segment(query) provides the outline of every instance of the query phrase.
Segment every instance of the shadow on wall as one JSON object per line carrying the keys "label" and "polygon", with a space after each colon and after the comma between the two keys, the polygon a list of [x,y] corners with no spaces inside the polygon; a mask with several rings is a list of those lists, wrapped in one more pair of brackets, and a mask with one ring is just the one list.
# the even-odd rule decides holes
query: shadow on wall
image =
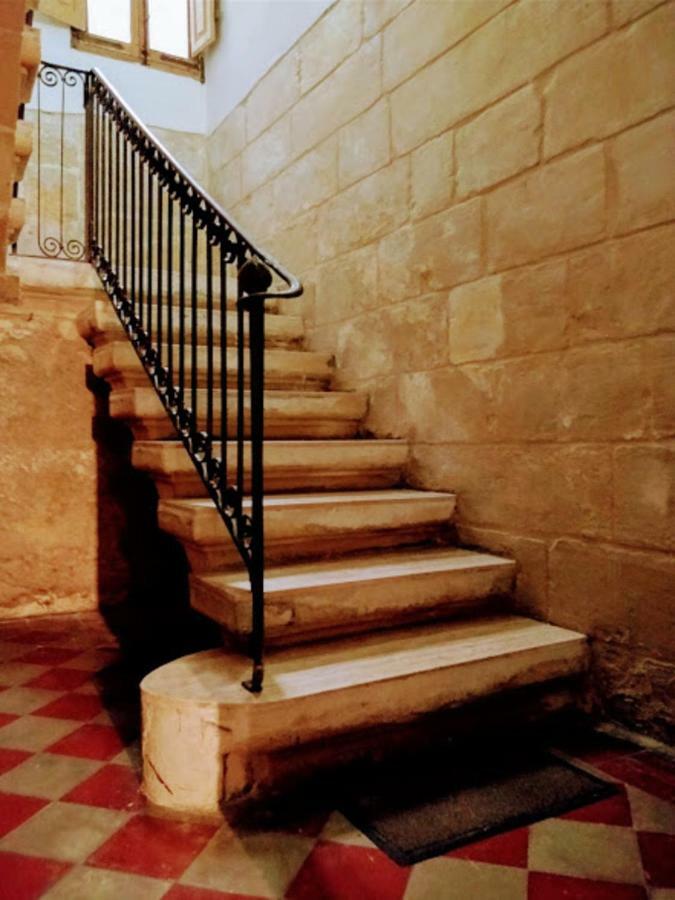
{"label": "shadow on wall", "polygon": [[87,365],[86,383],[95,400],[92,434],[96,447],[97,480],[98,594],[101,613],[118,640],[125,655],[142,674],[172,659],[198,650],[217,646],[222,643],[217,626],[191,608],[189,602],[189,565],[181,543],[159,529],[157,521],[158,496],[152,478],[133,468],[131,462],[132,434],[127,427],[109,416],[109,386],[93,374],[91,367]]}

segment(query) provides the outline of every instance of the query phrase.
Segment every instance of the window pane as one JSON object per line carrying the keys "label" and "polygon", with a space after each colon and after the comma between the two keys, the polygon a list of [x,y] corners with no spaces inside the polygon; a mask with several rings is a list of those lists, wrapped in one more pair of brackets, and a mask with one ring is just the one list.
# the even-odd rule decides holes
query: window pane
{"label": "window pane", "polygon": [[148,0],[148,37],[150,49],[186,59],[189,55],[188,42],[188,23],[187,0]]}
{"label": "window pane", "polygon": [[87,0],[88,26],[86,30],[90,33],[127,43],[131,42],[131,0]]}

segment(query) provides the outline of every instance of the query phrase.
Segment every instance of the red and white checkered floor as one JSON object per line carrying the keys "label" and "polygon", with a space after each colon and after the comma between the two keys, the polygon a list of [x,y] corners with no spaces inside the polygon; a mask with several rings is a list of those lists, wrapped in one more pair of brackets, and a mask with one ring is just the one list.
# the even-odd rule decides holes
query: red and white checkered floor
{"label": "red and white checkered floor", "polygon": [[0,628],[0,899],[19,900],[41,897],[68,900],[155,900],[216,900],[220,898],[287,898],[294,900],[566,900],[675,900],[675,765],[655,753],[595,735],[578,740],[571,754],[622,783],[622,794],[572,813],[501,835],[408,868],[399,868],[335,812],[328,811],[282,829],[263,832],[165,820],[147,815],[139,791],[137,685],[100,627],[85,630],[69,617],[51,621],[7,623]]}

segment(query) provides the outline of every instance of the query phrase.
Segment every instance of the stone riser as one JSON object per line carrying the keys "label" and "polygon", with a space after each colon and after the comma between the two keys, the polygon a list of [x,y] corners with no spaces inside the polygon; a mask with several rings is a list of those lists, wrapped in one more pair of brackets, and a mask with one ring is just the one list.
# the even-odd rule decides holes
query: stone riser
{"label": "stone riser", "polygon": [[[290,393],[272,392],[266,397],[265,438],[306,439],[354,438],[367,407],[367,400],[363,394],[330,392],[320,393]],[[113,390],[110,395],[109,406],[111,417],[128,422],[137,440],[176,439],[176,434],[154,389],[149,386],[121,390]],[[228,416],[228,429],[232,435],[236,433],[236,393],[232,392],[229,399]],[[204,427],[206,392],[198,391],[198,422]],[[216,431],[220,429],[220,419],[216,412],[220,404],[220,392],[214,392],[214,424]],[[249,437],[249,415],[245,408],[244,436]],[[244,402],[248,405],[247,395]]]}
{"label": "stone riser", "polygon": [[[268,495],[265,499],[265,547],[267,560],[324,557],[372,547],[388,547],[443,538],[453,514],[455,501],[453,496],[413,491],[395,490],[391,491],[328,493],[309,495]],[[160,501],[158,513],[160,527],[183,542],[194,571],[201,571],[235,563],[238,557],[228,533],[216,509],[210,501]]]}
{"label": "stone riser", "polygon": [[[270,540],[266,535],[265,550],[266,562],[277,564],[333,558],[340,555],[356,553],[365,550],[391,549],[397,547],[410,547],[419,545],[421,550],[430,543],[449,542],[449,529],[440,529],[437,524],[406,529],[401,528],[325,536],[315,534],[305,539]],[[218,544],[198,544],[182,537],[181,542],[184,548],[192,571],[199,573],[231,568],[240,565],[241,559],[233,544],[224,541]]]}
{"label": "stone riser", "polygon": [[[516,565],[511,561],[463,550],[421,547],[412,552],[386,552],[302,566],[285,565],[277,569],[268,567],[265,577],[266,607],[266,637],[270,645],[286,645],[434,619],[474,615],[502,605],[512,586]],[[191,603],[198,610],[220,624],[243,646],[251,631],[251,606],[248,580],[245,574],[209,573],[191,578]]]}
{"label": "stone riser", "polygon": [[[265,386],[267,390],[303,390],[316,391],[329,387],[333,372],[328,359],[325,355],[293,350],[265,350]],[[115,390],[147,385],[148,377],[132,345],[128,342],[104,343],[95,349],[93,355],[93,371],[97,376],[106,379]],[[205,347],[199,347],[196,360],[196,381],[199,388],[207,385],[208,354]],[[235,389],[238,383],[238,374],[236,354],[232,352],[227,355],[227,376],[228,388]],[[192,385],[191,353],[185,352],[185,377],[187,390]],[[213,353],[213,382],[216,387],[220,382],[220,361],[218,352]],[[177,379],[179,354],[175,346],[173,358],[175,375]],[[245,383],[248,387],[248,358],[244,366]],[[168,361],[166,356],[162,362]]]}
{"label": "stone riser", "polygon": [[[404,442],[390,441],[362,441],[267,441],[264,448],[265,492],[270,493],[305,491],[358,490],[363,489],[390,488],[401,483],[407,456],[407,446]],[[154,478],[160,498],[207,497],[206,488],[181,444],[162,442],[135,442],[132,453],[132,462],[135,467],[148,472]],[[244,480],[245,490],[250,490],[250,445],[246,444],[244,457],[245,473]],[[228,462],[235,458],[235,444],[228,447]],[[235,471],[230,472],[230,480],[235,480]],[[213,449],[220,456],[220,444]]]}

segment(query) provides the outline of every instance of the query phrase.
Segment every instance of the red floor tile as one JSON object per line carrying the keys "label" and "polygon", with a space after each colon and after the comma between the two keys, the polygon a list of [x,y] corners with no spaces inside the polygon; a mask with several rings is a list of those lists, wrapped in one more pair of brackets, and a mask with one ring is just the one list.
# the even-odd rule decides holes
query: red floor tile
{"label": "red floor tile", "polygon": [[286,897],[290,900],[343,900],[348,897],[360,900],[401,900],[407,885],[411,869],[397,866],[380,850],[320,841],[312,850],[287,892]]}
{"label": "red floor tile", "polygon": [[590,731],[575,735],[560,745],[560,749],[572,756],[593,765],[598,765],[603,762],[639,753],[641,748],[635,744],[597,732]]}
{"label": "red floor tile", "polygon": [[266,898],[256,897],[252,895],[218,891],[175,884],[163,897],[162,900],[266,900]]}
{"label": "red floor tile", "polygon": [[646,881],[652,887],[675,888],[675,835],[646,832],[638,832],[638,839]]}
{"label": "red floor tile", "polygon": [[647,900],[647,893],[642,886],[598,881],[543,873],[534,873],[530,872],[528,882],[528,900]]}
{"label": "red floor tile", "polygon": [[622,789],[620,794],[575,810],[561,816],[560,818],[576,821],[621,826],[632,826],[631,808],[624,789]]}
{"label": "red floor tile", "polygon": [[66,691],[72,691],[84,684],[91,677],[89,672],[76,669],[70,669],[66,667],[56,667],[45,672],[25,684],[25,686],[51,690]]}
{"label": "red floor tile", "polygon": [[10,723],[18,718],[18,716],[12,714],[0,712],[0,728],[5,725]]}
{"label": "red floor tile", "polygon": [[97,716],[103,710],[103,705],[98,695],[71,693],[53,700],[44,706],[32,712],[32,715],[87,721]]}
{"label": "red floor tile", "polygon": [[54,647],[39,647],[14,660],[18,662],[57,666],[72,659],[83,651],[78,650]]}
{"label": "red floor tile", "polygon": [[63,797],[63,801],[96,806],[110,809],[136,811],[142,808],[144,804],[140,791],[140,785],[139,778],[131,767],[122,765],[110,764],[99,770]]}
{"label": "red floor tile", "polygon": [[522,828],[496,835],[449,852],[448,857],[522,868],[527,868],[528,848],[528,828]]}
{"label": "red floor tile", "polygon": [[30,752],[19,750],[0,748],[0,775],[8,771],[16,766],[32,755]]}
{"label": "red floor tile", "polygon": [[661,778],[675,784],[675,761],[653,751],[642,751],[634,759],[648,770],[650,770]]}
{"label": "red floor tile", "polygon": [[0,852],[0,899],[5,900],[33,900],[42,896],[47,889],[56,882],[71,868],[70,864],[43,859],[23,856],[19,854]]}
{"label": "red floor tile", "polygon": [[56,629],[26,630],[19,626],[14,629],[3,629],[2,634],[3,639],[21,644],[36,645],[57,641],[60,635]]}
{"label": "red floor tile", "polygon": [[638,757],[625,757],[601,763],[597,765],[603,772],[654,795],[670,803],[675,803],[675,783],[654,768],[641,762]]}
{"label": "red floor tile", "polygon": [[96,851],[88,860],[89,865],[125,871],[157,878],[178,879],[215,833],[217,828],[211,825],[185,823],[139,815],[133,818]]}
{"label": "red floor tile", "polygon": [[17,827],[49,802],[41,798],[0,792],[0,837],[4,836]]}
{"label": "red floor tile", "polygon": [[124,748],[124,744],[116,729],[110,726],[89,723],[84,725],[47,748],[47,752],[105,761],[118,754]]}

